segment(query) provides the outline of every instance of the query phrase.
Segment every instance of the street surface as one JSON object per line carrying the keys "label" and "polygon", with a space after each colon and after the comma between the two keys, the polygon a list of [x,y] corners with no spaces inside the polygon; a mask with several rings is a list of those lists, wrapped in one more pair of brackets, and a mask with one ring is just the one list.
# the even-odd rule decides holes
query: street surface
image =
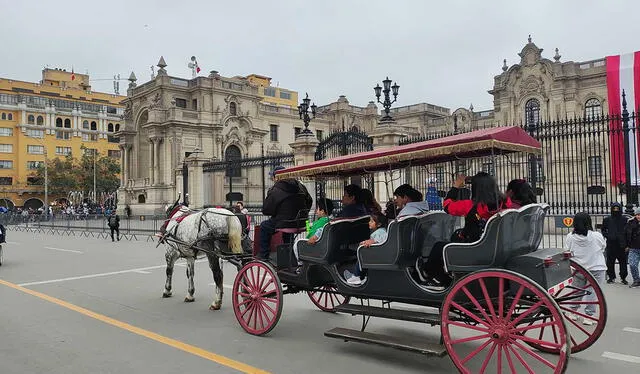
{"label": "street surface", "polygon": [[[361,318],[320,312],[304,294],[285,295],[282,317],[274,330],[267,337],[256,337],[246,334],[237,323],[232,311],[229,285],[233,283],[235,268],[229,264],[224,265],[226,290],[221,311],[207,310],[213,296],[212,275],[205,260],[196,264],[196,302],[183,303],[187,287],[183,260],[178,261],[173,280],[173,298],[165,299],[161,297],[165,280],[164,249],[144,240],[113,242],[103,239],[8,231],[8,243],[4,244],[4,262],[0,268],[0,374],[25,373],[69,374],[80,373],[228,373],[251,372],[292,373],[451,373],[457,371],[449,358],[430,358],[402,351],[326,338],[322,333],[334,327],[359,328]],[[616,284],[605,286],[609,315],[607,327],[601,339],[587,351],[572,355],[567,373],[639,373],[640,368],[640,290]],[[437,342],[440,330],[425,325],[372,318],[367,331],[418,337]]]}

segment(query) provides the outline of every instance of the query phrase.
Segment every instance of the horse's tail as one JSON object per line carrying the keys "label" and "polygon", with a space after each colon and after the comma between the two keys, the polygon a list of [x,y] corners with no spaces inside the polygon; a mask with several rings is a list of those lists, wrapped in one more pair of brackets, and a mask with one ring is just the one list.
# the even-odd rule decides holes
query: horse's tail
{"label": "horse's tail", "polygon": [[241,244],[242,234],[242,226],[239,219],[235,215],[231,215],[226,217],[228,229],[228,246],[232,253],[239,254],[243,252]]}

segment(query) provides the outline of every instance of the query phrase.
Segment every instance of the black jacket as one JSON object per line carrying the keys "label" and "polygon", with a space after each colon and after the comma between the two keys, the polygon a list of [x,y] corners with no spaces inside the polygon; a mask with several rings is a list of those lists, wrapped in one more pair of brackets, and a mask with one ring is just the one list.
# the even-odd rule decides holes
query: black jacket
{"label": "black jacket", "polygon": [[119,227],[119,225],[120,219],[118,215],[112,215],[114,216],[109,216],[107,220],[109,228],[110,227],[115,227],[113,228]]}
{"label": "black jacket", "polygon": [[637,219],[633,218],[628,221],[625,227],[625,239],[626,247],[633,249],[640,249],[640,223]]}
{"label": "black jacket", "polygon": [[[293,179],[286,179],[276,182],[268,192],[263,205],[262,212],[265,215],[270,216],[277,228],[288,227],[304,227],[306,221],[313,202],[311,197],[306,188],[301,182]],[[298,222],[285,222],[296,220]]]}
{"label": "black jacket", "polygon": [[348,205],[344,205],[337,217],[341,218],[354,217],[358,217],[365,216],[369,214],[363,204],[357,203]]}
{"label": "black jacket", "polygon": [[625,226],[627,222],[628,218],[624,217],[621,213],[617,215],[611,215],[604,218],[601,230],[602,234],[607,240],[607,246],[616,245],[625,246]]}

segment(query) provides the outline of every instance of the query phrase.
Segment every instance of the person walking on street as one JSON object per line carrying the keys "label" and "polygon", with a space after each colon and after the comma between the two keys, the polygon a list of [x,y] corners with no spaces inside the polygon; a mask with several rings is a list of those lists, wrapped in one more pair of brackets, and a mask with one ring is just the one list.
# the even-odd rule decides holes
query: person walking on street
{"label": "person walking on street", "polygon": [[626,246],[625,250],[628,254],[628,260],[633,282],[629,287],[633,288],[640,287],[640,276],[638,267],[640,262],[640,207],[636,207],[634,210],[634,217],[628,221],[625,227],[625,232]]}
{"label": "person walking on street", "polygon": [[627,265],[627,254],[625,251],[626,244],[625,237],[625,227],[627,220],[622,213],[622,205],[614,202],[611,206],[611,215],[604,218],[601,231],[606,240],[606,254],[607,276],[607,283],[614,283],[616,278],[615,267],[616,259],[619,265],[619,273],[622,284],[628,285],[626,278],[628,274]]}
{"label": "person walking on street", "polygon": [[117,235],[117,240],[120,241],[119,227],[120,219],[118,215],[117,215],[114,210],[111,215],[108,218],[108,225],[110,229],[110,233],[112,241],[116,241],[114,239],[114,231]]}

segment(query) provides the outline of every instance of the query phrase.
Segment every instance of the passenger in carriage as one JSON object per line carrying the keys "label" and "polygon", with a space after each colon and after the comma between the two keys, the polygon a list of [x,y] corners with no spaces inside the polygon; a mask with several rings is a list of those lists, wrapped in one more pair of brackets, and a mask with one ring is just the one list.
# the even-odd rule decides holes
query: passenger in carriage
{"label": "passenger in carriage", "polygon": [[424,201],[422,193],[418,191],[408,184],[404,184],[395,189],[394,194],[394,200],[399,211],[396,218],[399,218],[403,216],[410,215],[421,214],[429,212],[429,207],[428,202]]}
{"label": "passenger in carriage", "polygon": [[372,191],[368,189],[362,189],[361,194],[361,199],[363,204],[365,208],[369,214],[378,213],[382,212],[382,208],[373,195]]}
{"label": "passenger in carriage", "polygon": [[536,195],[532,187],[526,180],[522,179],[514,179],[507,184],[506,195],[511,201],[512,208],[517,209],[530,204],[534,204],[537,202]]}
{"label": "passenger in carriage", "polygon": [[366,209],[362,201],[362,191],[361,187],[355,184],[351,184],[344,187],[344,193],[342,199],[342,209],[337,217],[341,218],[366,216],[368,214]]}
{"label": "passenger in carriage", "polygon": [[[388,223],[386,218],[381,212],[377,212],[370,215],[369,228],[372,231],[369,239],[365,240],[360,243],[360,246],[369,247],[374,244],[382,243],[387,240],[387,232],[386,228]],[[362,277],[362,270],[358,261],[356,264],[353,273],[348,270],[344,270],[344,277],[347,282],[352,285],[359,285],[367,279]]]}
{"label": "passenger in carriage", "polygon": [[[307,231],[306,239],[308,244],[314,244],[321,238],[324,227],[329,221],[334,208],[333,203],[330,199],[322,198],[317,200],[317,205],[315,213],[318,218],[310,226]],[[304,239],[299,239],[294,244],[293,249],[296,259],[299,259],[298,252],[298,244],[300,240],[306,240]],[[298,260],[298,266],[303,264]]]}
{"label": "passenger in carriage", "polygon": [[[451,239],[452,242],[473,242],[480,239],[487,220],[495,214],[504,209],[511,208],[511,201],[500,192],[494,178],[485,172],[480,172],[471,178],[471,190],[464,188],[466,177],[462,174],[455,180],[443,203],[445,212],[451,215],[465,217],[465,223],[463,228],[455,231]],[[422,281],[432,285],[447,287],[452,280],[444,270],[443,249],[447,242],[438,242],[433,247],[425,265],[418,262],[418,273]]]}

